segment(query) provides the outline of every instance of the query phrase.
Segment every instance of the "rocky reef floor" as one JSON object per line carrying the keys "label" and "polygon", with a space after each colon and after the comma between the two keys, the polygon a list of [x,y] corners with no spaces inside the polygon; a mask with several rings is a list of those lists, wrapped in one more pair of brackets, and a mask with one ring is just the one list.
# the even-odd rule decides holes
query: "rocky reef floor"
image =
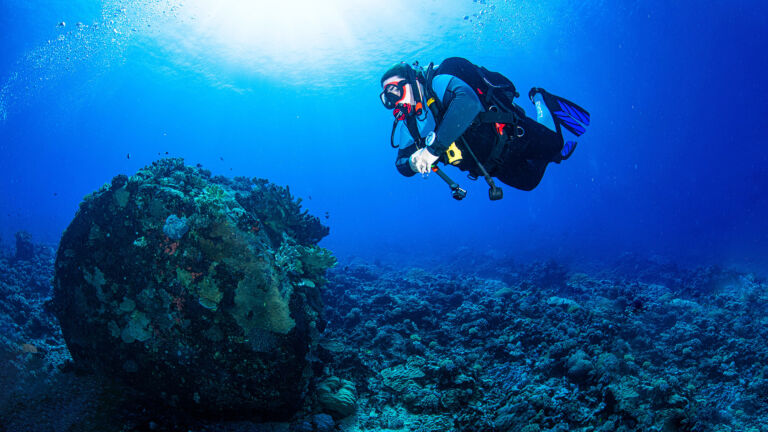
{"label": "rocky reef floor", "polygon": [[0,428],[0,432],[21,431],[387,431],[763,431],[768,423],[768,297],[765,280],[758,275],[713,267],[684,268],[665,261],[626,255],[602,266],[561,265],[553,261],[525,263],[468,254],[444,259],[449,265],[432,265],[422,268],[376,264],[343,258],[330,273],[323,293],[325,330],[313,358],[316,389],[290,423],[256,423],[246,418],[219,420],[192,418],[145,404],[126,388],[75,368],[49,306],[54,258],[53,246],[30,245],[21,255],[5,250],[0,257]]}

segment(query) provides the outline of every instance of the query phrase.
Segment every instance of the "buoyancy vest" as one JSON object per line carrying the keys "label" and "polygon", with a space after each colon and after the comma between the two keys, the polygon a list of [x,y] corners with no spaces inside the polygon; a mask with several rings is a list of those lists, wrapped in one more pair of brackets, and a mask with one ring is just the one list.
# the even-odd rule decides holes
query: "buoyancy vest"
{"label": "buoyancy vest", "polygon": [[[454,76],[460,79],[472,88],[485,110],[477,115],[476,122],[492,125],[496,133],[496,140],[489,155],[481,165],[485,165],[485,169],[492,172],[496,168],[502,164],[513,139],[525,133],[521,125],[522,121],[525,117],[525,112],[521,107],[514,103],[514,99],[520,96],[513,83],[501,73],[491,71],[482,66],[478,66],[463,58],[453,57],[445,60],[436,67],[430,65],[424,75],[425,87],[428,94],[426,104],[432,112],[438,127],[442,120],[445,109],[432,88],[432,81],[435,76],[444,74]],[[465,138],[459,147],[472,152]],[[445,157],[450,164],[451,156],[450,151]]]}

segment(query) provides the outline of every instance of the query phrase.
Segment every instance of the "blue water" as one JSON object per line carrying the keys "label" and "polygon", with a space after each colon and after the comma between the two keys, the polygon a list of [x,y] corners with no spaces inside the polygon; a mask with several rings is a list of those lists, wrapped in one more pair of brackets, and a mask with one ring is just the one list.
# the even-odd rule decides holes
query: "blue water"
{"label": "blue water", "polygon": [[[768,201],[762,197],[768,180],[765,140],[768,7],[764,1],[673,2],[457,1],[323,2],[322,9],[308,1],[258,2],[221,1],[215,8],[202,1],[52,1],[34,5],[18,0],[0,1],[0,237],[9,245],[15,231],[28,230],[37,241],[56,243],[77,209],[80,200],[119,173],[131,174],[162,156],[184,157],[189,164],[201,163],[216,174],[264,177],[286,186],[332,228],[322,245],[342,256],[391,257],[416,261],[465,247],[524,256],[606,258],[625,252],[659,254],[683,261],[729,264],[758,269],[768,266]],[[449,56],[462,56],[511,77],[522,94],[537,85],[575,101],[591,111],[593,122],[571,160],[550,167],[538,189],[528,193],[505,187],[505,199],[489,203],[486,185],[448,170],[470,193],[463,202],[455,202],[439,178],[404,178],[396,172],[389,138],[392,116],[378,101],[380,74],[395,61],[437,62]],[[533,116],[533,107],[524,96],[518,102]]]}

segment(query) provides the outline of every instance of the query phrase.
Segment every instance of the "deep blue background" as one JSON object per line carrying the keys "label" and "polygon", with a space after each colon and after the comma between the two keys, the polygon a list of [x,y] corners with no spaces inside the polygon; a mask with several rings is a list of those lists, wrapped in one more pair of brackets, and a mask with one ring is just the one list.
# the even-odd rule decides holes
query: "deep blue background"
{"label": "deep blue background", "polygon": [[[768,178],[765,136],[768,56],[765,52],[768,23],[765,2],[661,2],[573,5],[568,2],[469,2],[428,25],[429,31],[416,27],[403,38],[381,31],[360,42],[367,50],[348,52],[348,65],[327,70],[308,64],[281,80],[281,70],[246,70],[197,55],[182,62],[159,43],[141,35],[112,42],[100,3],[50,2],[43,6],[5,0],[0,3],[0,97],[6,119],[0,123],[0,235],[7,244],[15,231],[25,229],[40,241],[57,242],[82,197],[120,173],[130,174],[164,154],[184,157],[190,164],[201,163],[217,174],[266,177],[277,184],[287,184],[315,215],[329,214],[330,236],[322,243],[339,254],[408,260],[437,256],[464,247],[530,257],[607,258],[626,251],[667,256],[677,260],[734,265],[763,271],[768,263],[768,201],[763,197]],[[551,165],[541,185],[532,193],[506,188],[502,202],[488,202],[485,185],[448,171],[471,192],[464,202],[454,202],[439,179],[402,178],[394,169],[394,151],[388,147],[391,115],[378,104],[379,74],[395,61],[418,59],[422,64],[458,54],[509,76],[524,95],[531,86],[541,86],[575,101],[591,111],[593,123],[573,157],[561,165]],[[518,102],[533,113],[524,97]],[[470,11],[490,11],[477,18]]]}

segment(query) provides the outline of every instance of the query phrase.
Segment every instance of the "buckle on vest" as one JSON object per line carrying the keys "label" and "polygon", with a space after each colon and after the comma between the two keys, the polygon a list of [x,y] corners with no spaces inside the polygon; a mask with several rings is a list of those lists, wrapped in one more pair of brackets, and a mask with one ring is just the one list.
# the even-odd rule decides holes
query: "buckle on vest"
{"label": "buckle on vest", "polygon": [[461,163],[463,159],[462,152],[458,148],[454,141],[448,148],[445,153],[447,157],[448,163],[455,166]]}

